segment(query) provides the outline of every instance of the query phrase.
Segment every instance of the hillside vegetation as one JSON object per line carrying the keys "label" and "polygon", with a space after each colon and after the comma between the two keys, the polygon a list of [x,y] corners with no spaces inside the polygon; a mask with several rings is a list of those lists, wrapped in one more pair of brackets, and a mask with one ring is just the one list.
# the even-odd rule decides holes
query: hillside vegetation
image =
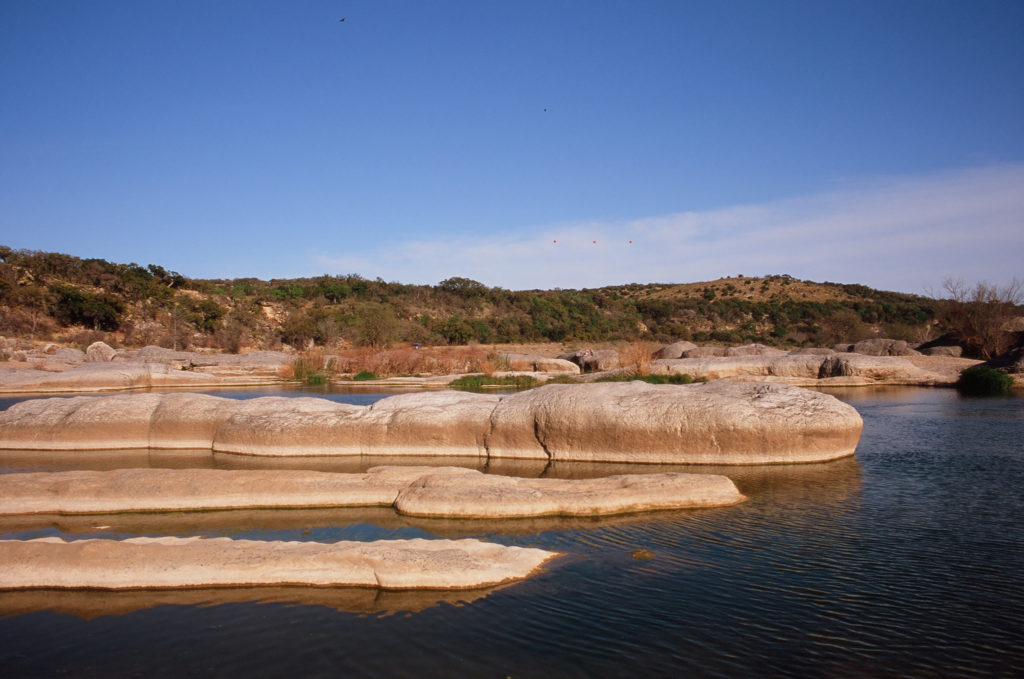
{"label": "hillside vegetation", "polygon": [[941,333],[939,301],[926,297],[874,290],[864,286],[802,281],[783,275],[756,278],[740,276],[701,283],[609,286],[595,289],[510,291],[455,276],[432,286],[370,280],[354,275],[264,281],[254,278],[219,280],[192,279],[157,265],[122,264],[55,253],[0,248],[0,335],[82,344],[101,339],[115,346],[159,345],[179,349],[206,347],[231,351],[259,348],[360,345],[380,347],[395,343],[447,344],[560,342],[587,343],[640,340],[735,344],[753,342],[790,346],[825,346],[879,335],[919,342]]}

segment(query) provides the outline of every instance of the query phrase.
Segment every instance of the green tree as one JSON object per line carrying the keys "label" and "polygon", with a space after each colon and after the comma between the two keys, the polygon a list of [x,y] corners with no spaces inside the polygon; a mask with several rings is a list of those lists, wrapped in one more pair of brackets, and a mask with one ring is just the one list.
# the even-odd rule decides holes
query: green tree
{"label": "green tree", "polygon": [[365,346],[378,347],[385,347],[390,344],[397,326],[397,320],[393,310],[390,306],[379,303],[367,303],[357,310],[357,321],[356,326],[358,343]]}

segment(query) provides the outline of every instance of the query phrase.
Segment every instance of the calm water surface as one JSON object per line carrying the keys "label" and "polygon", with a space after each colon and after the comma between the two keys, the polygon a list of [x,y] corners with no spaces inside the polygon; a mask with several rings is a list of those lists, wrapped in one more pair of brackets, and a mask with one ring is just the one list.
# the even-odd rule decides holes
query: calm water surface
{"label": "calm water surface", "polygon": [[[0,521],[2,537],[170,535],[225,535],[258,539],[317,540],[476,536],[497,542],[548,548],[567,554],[538,577],[505,588],[467,593],[404,594],[357,590],[274,589],[112,593],[0,593],[0,676],[151,677],[209,676],[538,677],[961,677],[1024,676],[1024,398],[966,399],[947,389],[858,389],[834,393],[860,410],[866,426],[855,458],[819,465],[711,469],[731,476],[751,500],[735,507],[598,520],[490,522],[413,520],[385,510],[208,513]],[[125,466],[241,466],[261,463],[201,453],[152,454],[147,451],[112,454],[42,456],[0,451],[0,471]],[[584,476],[655,470],[651,467],[522,465],[494,471],[527,475]],[[365,403],[381,395],[329,394],[329,398]],[[655,556],[635,561],[629,552],[642,546]],[[370,465],[350,460],[336,465],[347,471]]]}

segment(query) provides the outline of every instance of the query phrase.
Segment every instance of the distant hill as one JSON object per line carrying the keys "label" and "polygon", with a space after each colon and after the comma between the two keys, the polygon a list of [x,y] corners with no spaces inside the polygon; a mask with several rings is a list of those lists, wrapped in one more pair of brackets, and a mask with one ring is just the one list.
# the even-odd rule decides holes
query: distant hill
{"label": "distant hill", "polygon": [[641,340],[664,342],[685,339],[703,343],[760,343],[790,346],[824,346],[878,335],[920,342],[939,333],[936,299],[876,290],[864,286],[803,281],[784,275],[754,278],[740,276],[695,283],[608,286],[594,289],[509,291],[457,276],[430,286],[370,280],[354,275],[264,281],[254,278],[223,280],[192,279],[157,265],[120,264],[62,254],[0,248],[0,335],[84,344],[99,339],[121,346],[156,344],[174,348],[207,347],[236,351],[242,348],[346,344],[378,346],[398,342],[436,344],[556,342],[575,344]]}

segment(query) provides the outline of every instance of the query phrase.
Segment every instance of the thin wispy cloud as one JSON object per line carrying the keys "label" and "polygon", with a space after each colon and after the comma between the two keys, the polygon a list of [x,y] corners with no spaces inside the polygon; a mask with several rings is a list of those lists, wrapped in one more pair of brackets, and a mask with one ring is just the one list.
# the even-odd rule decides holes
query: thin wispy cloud
{"label": "thin wispy cloud", "polygon": [[470,277],[489,285],[515,289],[581,288],[635,282],[691,282],[739,274],[751,276],[782,273],[817,281],[856,282],[883,289],[918,292],[937,287],[945,276],[1001,282],[1024,274],[1024,167],[1015,164],[961,170],[924,176],[891,178],[846,185],[831,192],[752,205],[738,205],[715,210],[643,217],[623,222],[585,222],[534,228],[491,236],[391,243],[376,250],[342,255],[316,254],[314,268],[340,274],[353,273],[395,281],[432,284],[452,276]]}

